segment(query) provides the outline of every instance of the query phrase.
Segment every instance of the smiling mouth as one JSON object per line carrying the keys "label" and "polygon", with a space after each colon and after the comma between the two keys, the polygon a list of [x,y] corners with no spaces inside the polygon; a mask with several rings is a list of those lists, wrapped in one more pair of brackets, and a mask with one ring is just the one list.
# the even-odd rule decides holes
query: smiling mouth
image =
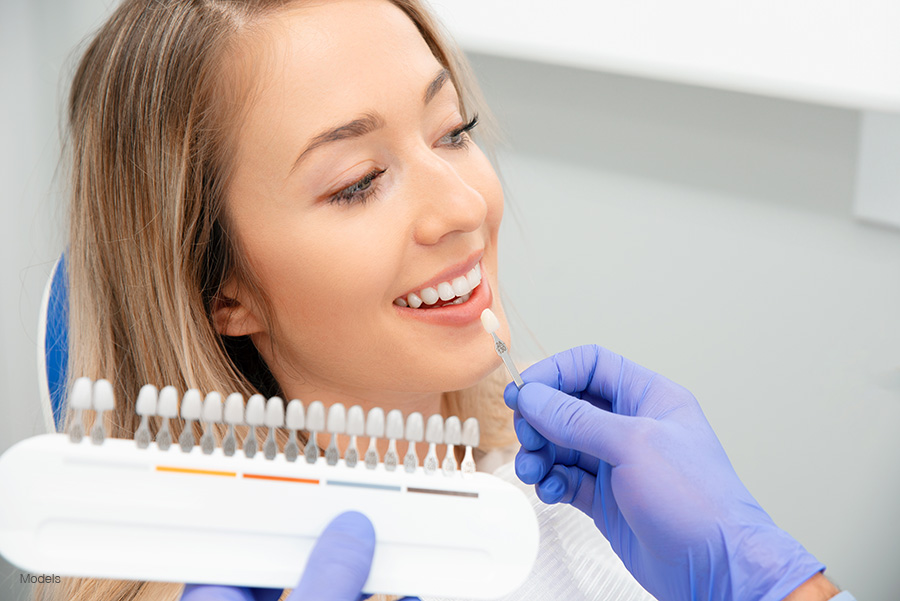
{"label": "smiling mouth", "polygon": [[465,275],[440,283],[436,286],[425,288],[417,292],[399,297],[392,302],[396,305],[416,309],[432,309],[461,304],[469,300],[473,291],[480,285],[482,277],[480,263]]}

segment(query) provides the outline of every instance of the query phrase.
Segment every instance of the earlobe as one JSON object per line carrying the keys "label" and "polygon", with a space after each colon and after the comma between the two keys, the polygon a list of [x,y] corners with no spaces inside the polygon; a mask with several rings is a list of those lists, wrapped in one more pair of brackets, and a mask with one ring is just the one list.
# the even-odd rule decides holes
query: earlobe
{"label": "earlobe", "polygon": [[212,308],[212,318],[216,330],[220,335],[236,337],[253,334],[263,331],[255,314],[247,304],[243,303],[232,297],[220,294],[213,299]]}

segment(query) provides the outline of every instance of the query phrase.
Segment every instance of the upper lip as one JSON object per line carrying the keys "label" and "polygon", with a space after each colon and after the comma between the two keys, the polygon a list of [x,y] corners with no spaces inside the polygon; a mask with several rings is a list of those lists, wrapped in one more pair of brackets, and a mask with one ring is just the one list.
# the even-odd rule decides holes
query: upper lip
{"label": "upper lip", "polygon": [[457,277],[464,276],[469,273],[482,258],[484,253],[484,249],[479,249],[473,253],[466,259],[457,263],[441,272],[428,281],[408,291],[400,296],[405,297],[412,293],[418,293],[422,290],[429,287],[434,287],[443,282],[450,282]]}

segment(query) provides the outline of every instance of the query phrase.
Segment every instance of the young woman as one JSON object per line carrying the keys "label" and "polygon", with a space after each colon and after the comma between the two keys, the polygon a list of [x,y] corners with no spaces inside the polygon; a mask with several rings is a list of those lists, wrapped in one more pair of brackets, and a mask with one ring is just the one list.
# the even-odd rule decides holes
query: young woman
{"label": "young woman", "polygon": [[[71,184],[69,267],[72,376],[110,379],[120,401],[109,425],[115,437],[130,437],[136,428],[133,402],[142,384],[293,398],[454,415],[480,418],[483,452],[514,443],[509,412],[503,407],[500,363],[479,322],[481,310],[490,307],[502,322],[501,336],[509,338],[497,284],[498,230],[503,210],[503,190],[489,160],[471,138],[475,127],[483,128],[488,116],[465,61],[418,0],[338,0],[331,2],[291,2],[267,0],[126,0],[90,42],[74,78],[69,105]],[[37,589],[39,600],[178,600],[183,585],[69,579]]]}

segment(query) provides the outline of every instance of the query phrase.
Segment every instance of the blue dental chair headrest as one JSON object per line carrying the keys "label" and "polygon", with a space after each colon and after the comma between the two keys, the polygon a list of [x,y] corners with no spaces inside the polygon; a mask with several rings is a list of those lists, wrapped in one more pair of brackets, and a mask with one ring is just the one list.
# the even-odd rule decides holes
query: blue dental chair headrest
{"label": "blue dental chair headrest", "polygon": [[65,253],[63,253],[55,265],[45,288],[39,317],[38,340],[38,360],[42,407],[48,431],[61,431],[65,422],[69,324],[68,283]]}

